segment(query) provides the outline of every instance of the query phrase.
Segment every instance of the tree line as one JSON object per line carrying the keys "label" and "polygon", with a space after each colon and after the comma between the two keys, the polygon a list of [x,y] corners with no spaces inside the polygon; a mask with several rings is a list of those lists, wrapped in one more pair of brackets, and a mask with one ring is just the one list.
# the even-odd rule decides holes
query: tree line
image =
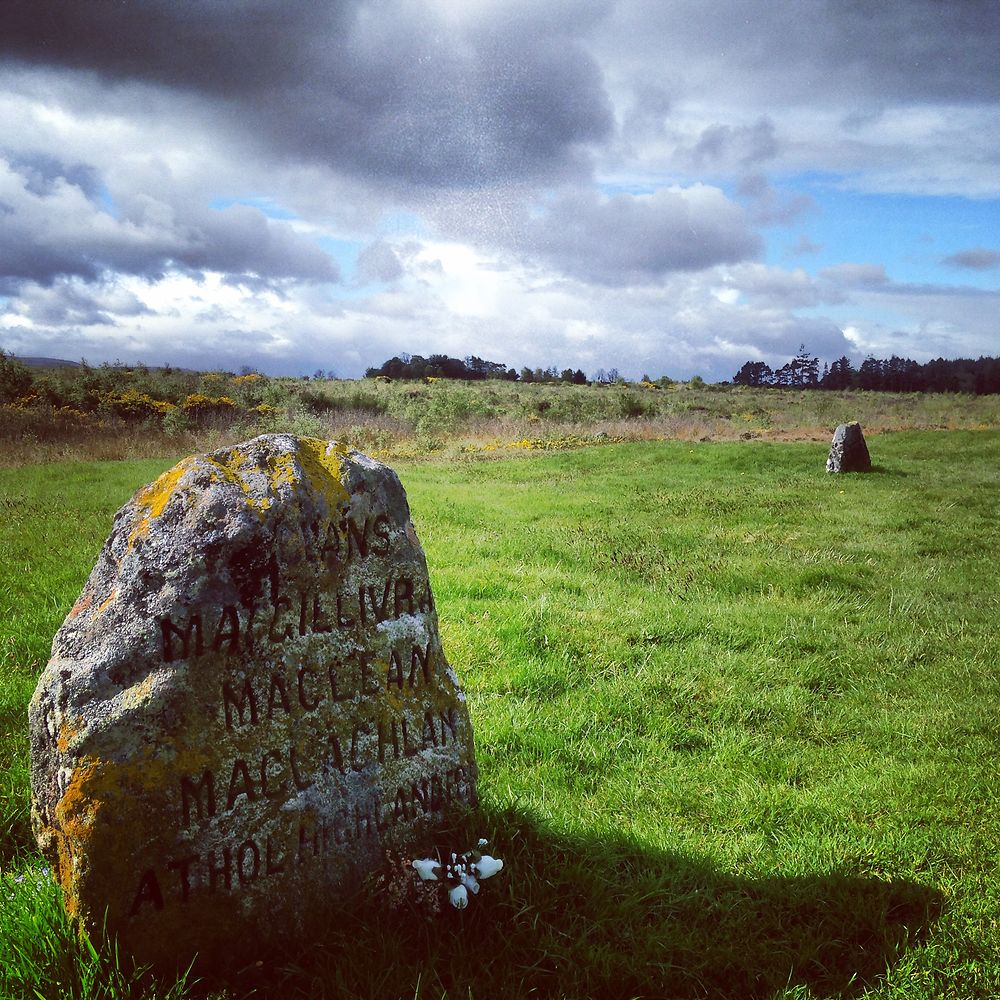
{"label": "tree line", "polygon": [[[565,369],[561,371],[554,366],[546,368],[532,368],[525,366],[519,372],[503,363],[485,360],[476,356],[468,356],[463,360],[440,354],[433,354],[428,357],[403,353],[386,361],[381,366],[368,368],[365,373],[366,377],[384,377],[403,380],[419,380],[427,378],[438,378],[468,380],[495,379],[520,382],[588,384],[587,375],[580,369]],[[618,375],[614,369],[614,377],[608,381],[617,381]]]}
{"label": "tree line", "polygon": [[442,354],[433,354],[428,357],[404,353],[385,361],[381,366],[366,368],[365,377],[384,377],[403,380],[420,380],[426,378],[439,378],[469,380],[497,379],[511,381],[518,380],[518,372],[502,363],[485,360],[472,355],[462,360]]}
{"label": "tree line", "polygon": [[814,388],[833,390],[856,389],[899,392],[956,392],[978,394],[1000,393],[1000,358],[982,357],[975,359],[937,359],[923,363],[894,355],[885,361],[869,355],[857,369],[848,357],[843,356],[820,370],[818,358],[812,357],[802,344],[796,355],[786,364],[775,370],[762,361],[747,361],[733,377],[732,382],[737,385],[772,387]]}

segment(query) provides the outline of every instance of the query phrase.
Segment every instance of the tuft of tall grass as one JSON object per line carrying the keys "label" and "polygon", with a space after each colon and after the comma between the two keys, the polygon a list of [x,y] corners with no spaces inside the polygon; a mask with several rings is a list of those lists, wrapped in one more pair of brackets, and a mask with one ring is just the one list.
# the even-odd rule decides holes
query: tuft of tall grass
{"label": "tuft of tall grass", "polygon": [[185,1000],[191,996],[190,968],[171,983],[165,984],[153,977],[147,969],[137,968],[106,938],[96,944],[87,936],[77,934],[66,914],[60,892],[47,866],[31,865],[0,873],[0,995],[6,1000],[170,1000]]}

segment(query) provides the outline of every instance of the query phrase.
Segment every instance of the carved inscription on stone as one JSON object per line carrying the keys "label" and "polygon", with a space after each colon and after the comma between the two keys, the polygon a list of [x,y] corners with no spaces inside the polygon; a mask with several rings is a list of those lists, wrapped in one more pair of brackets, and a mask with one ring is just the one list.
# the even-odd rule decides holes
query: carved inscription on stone
{"label": "carved inscription on stone", "polygon": [[463,692],[443,654],[426,566],[400,484],[390,469],[331,443],[274,434],[231,449],[186,460],[137,495],[118,515],[98,564],[57,637],[31,706],[33,818],[40,844],[55,862],[71,914],[91,928],[107,917],[126,947],[144,961],[162,962],[197,953],[222,960],[253,952],[254,940],[320,926],[340,893],[349,890],[389,844],[404,850],[476,802],[476,772],[471,727]]}

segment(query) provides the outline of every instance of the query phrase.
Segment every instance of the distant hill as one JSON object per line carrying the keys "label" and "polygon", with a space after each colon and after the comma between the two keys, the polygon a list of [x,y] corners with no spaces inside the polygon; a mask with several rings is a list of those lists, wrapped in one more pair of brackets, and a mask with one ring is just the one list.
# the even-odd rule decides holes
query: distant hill
{"label": "distant hill", "polygon": [[27,366],[37,368],[78,367],[80,367],[80,363],[66,360],[45,357],[17,356],[17,359]]}

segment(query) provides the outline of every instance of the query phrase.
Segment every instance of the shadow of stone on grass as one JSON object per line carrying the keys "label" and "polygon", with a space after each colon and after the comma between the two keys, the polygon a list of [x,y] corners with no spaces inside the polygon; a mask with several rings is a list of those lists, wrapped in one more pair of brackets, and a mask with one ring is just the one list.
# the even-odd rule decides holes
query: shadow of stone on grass
{"label": "shadow of stone on grass", "polygon": [[857,475],[870,475],[872,474],[886,476],[892,478],[907,478],[910,474],[904,471],[877,464],[873,464],[868,473],[860,473]]}
{"label": "shadow of stone on grass", "polygon": [[767,998],[787,988],[806,986],[814,997],[856,997],[880,982],[907,949],[919,944],[940,913],[942,896],[936,890],[907,881],[838,874],[750,879],[733,877],[696,858],[641,847],[624,839],[560,835],[518,812],[480,816],[479,831],[494,830],[493,847],[506,862],[504,872],[486,884],[463,913],[447,907],[434,918],[412,910],[390,913],[377,896],[356,900],[351,915],[335,918],[321,947],[291,948],[228,982],[229,988],[258,989],[254,996],[308,997],[321,982],[338,996],[470,997],[474,1000],[526,996],[588,998]]}

